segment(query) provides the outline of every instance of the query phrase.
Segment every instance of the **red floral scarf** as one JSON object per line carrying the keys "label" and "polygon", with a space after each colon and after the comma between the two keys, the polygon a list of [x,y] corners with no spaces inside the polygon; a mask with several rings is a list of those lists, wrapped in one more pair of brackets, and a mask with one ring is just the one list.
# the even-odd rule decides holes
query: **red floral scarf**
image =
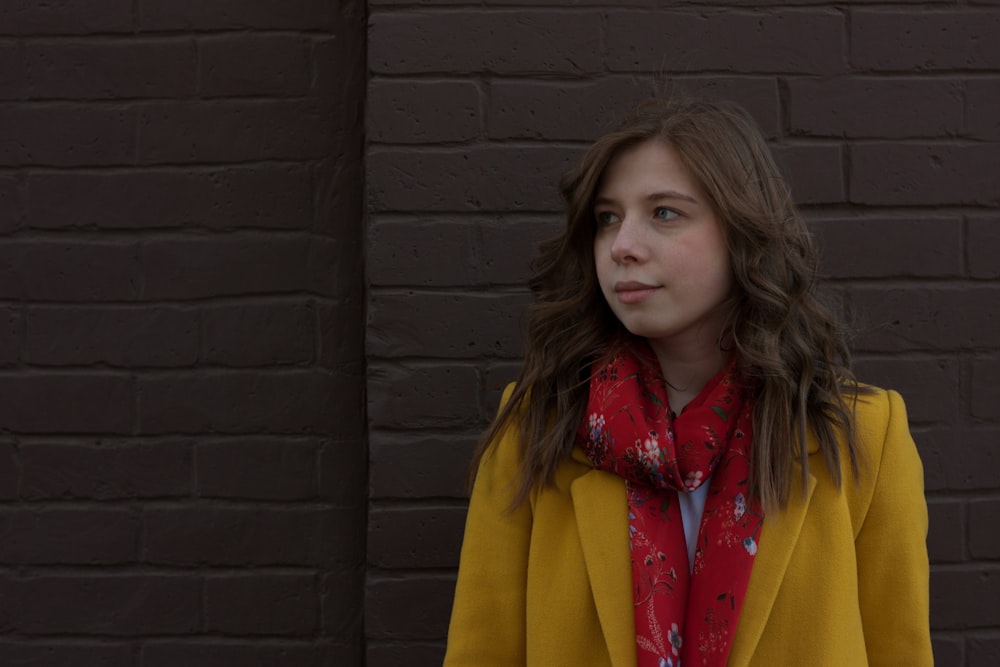
{"label": "red floral scarf", "polygon": [[[735,367],[735,359],[708,383],[676,418],[668,406],[667,387],[655,356],[645,341],[631,341],[626,345],[617,345],[593,368],[588,406],[576,440],[597,468],[619,475],[627,481],[630,543],[635,606],[638,667],[689,667],[695,665],[726,665],[757,549],[764,514],[758,504],[748,502],[749,459],[752,419],[752,400]],[[677,493],[694,490],[711,477],[697,540],[693,569],[690,565]]]}

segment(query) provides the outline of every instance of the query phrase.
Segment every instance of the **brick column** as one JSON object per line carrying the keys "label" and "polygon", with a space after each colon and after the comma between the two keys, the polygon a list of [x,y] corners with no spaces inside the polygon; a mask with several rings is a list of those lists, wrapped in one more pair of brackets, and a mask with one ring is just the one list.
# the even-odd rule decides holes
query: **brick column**
{"label": "brick column", "polygon": [[253,0],[246,2],[114,0],[108,2],[4,3],[0,12],[0,535],[0,664],[75,664],[128,666],[360,664],[366,473],[362,327],[362,100],[364,92],[365,4],[330,0]]}

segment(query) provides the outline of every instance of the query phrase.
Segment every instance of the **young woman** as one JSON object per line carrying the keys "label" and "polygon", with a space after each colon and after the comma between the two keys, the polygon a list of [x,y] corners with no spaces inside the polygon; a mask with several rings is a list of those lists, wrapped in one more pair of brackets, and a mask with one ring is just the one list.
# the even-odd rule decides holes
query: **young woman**
{"label": "young woman", "polygon": [[526,358],[517,383],[507,388],[499,414],[480,442],[445,663],[448,667],[493,665],[654,667],[708,665],[932,665],[928,623],[927,518],[920,465],[900,395],[855,383],[838,322],[816,296],[816,258],[809,235],[762,138],[748,114],[732,104],[656,101],[642,107],[616,131],[598,140],[562,184],[568,222],[562,235],[544,245],[531,286],[537,299],[530,311]]}

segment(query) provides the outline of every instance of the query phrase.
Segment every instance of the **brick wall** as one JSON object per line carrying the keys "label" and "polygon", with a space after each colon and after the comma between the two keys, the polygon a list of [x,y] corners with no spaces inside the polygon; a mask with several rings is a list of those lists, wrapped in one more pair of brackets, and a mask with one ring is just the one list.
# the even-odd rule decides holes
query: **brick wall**
{"label": "brick wall", "polygon": [[365,457],[361,241],[365,6],[360,2],[325,0],[71,0],[55,3],[17,1],[0,4],[0,664],[115,666],[361,664]]}
{"label": "brick wall", "polygon": [[442,654],[465,513],[463,482],[471,446],[496,406],[499,390],[516,372],[526,267],[534,243],[561,224],[555,181],[586,145],[662,78],[685,90],[737,100],[754,113],[790,177],[795,195],[824,247],[824,270],[860,314],[857,370],[863,379],[902,391],[925,465],[931,521],[932,621],[938,665],[983,667],[1000,661],[1000,166],[1000,5],[994,0],[959,2],[658,2],[651,0],[486,0],[370,0],[367,110],[368,296],[367,328],[370,467],[366,625],[368,665],[437,665]]}

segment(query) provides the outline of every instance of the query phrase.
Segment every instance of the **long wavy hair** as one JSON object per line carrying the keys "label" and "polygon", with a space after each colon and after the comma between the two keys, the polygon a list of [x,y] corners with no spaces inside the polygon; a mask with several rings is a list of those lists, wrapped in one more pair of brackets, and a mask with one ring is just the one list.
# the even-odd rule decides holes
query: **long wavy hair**
{"label": "long wavy hair", "polygon": [[750,491],[768,510],[787,506],[796,458],[801,462],[804,487],[809,470],[806,440],[810,430],[819,444],[827,470],[839,487],[842,480],[842,452],[836,434],[844,433],[844,449],[854,476],[858,476],[860,455],[853,429],[853,401],[861,391],[850,370],[850,356],[840,322],[817,295],[817,256],[810,235],[791,198],[790,193],[755,122],[745,110],[731,103],[673,99],[653,100],[642,105],[614,131],[597,140],[559,185],[566,205],[566,227],[560,235],[543,243],[529,284],[536,298],[528,310],[525,360],[512,393],[478,443],[473,460],[472,476],[485,453],[507,428],[517,428],[522,455],[511,507],[524,502],[535,486],[551,482],[560,463],[572,450],[588,397],[590,366],[616,337],[628,334],[607,305],[597,282],[594,254],[594,198],[607,165],[621,150],[655,139],[671,147],[706,193],[725,231],[735,286],[722,338],[736,350],[742,374],[755,380],[759,389],[754,404]]}

